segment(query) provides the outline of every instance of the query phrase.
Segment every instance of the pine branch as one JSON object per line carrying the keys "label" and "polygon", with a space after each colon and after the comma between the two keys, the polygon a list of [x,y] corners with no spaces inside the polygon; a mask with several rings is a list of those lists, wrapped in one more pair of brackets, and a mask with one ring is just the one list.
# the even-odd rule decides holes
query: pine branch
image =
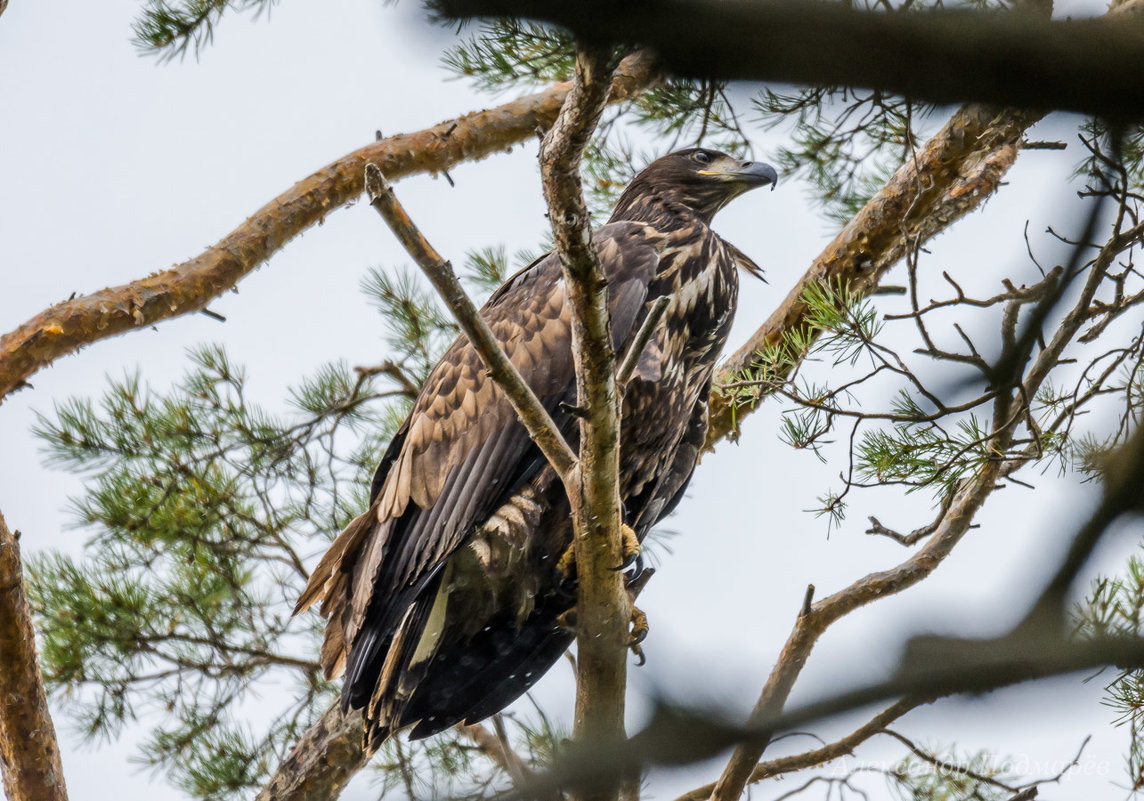
{"label": "pine branch", "polygon": [[[577,403],[588,415],[580,420],[580,476],[566,483],[572,511],[577,579],[577,685],[574,732],[576,741],[594,743],[621,740],[624,736],[627,646],[631,603],[625,591],[624,576],[616,567],[624,562],[621,529],[623,522],[619,490],[620,398],[616,383],[616,360],[610,329],[607,282],[597,259],[588,211],[581,191],[580,164],[583,151],[607,103],[614,63],[611,51],[596,51],[580,47],[577,52],[575,81],[556,122],[540,144],[540,163],[545,199],[573,313],[572,345],[577,377]],[[601,801],[618,798],[619,787],[603,785],[588,790],[580,798]]]}
{"label": "pine branch", "polygon": [[[302,180],[260,209],[222,240],[198,256],[175,267],[130,283],[55,304],[0,338],[0,399],[23,387],[32,375],[59,358],[94,342],[200,310],[255,269],[299,233],[324,219],[330,212],[354,200],[362,192],[365,163],[377,163],[392,180],[423,172],[438,172],[465,161],[482,158],[535,135],[536,129],[551,126],[569,90],[568,84],[560,84],[489,110],[468,114],[415,133],[392,136],[354,151]],[[620,66],[610,100],[615,103],[639,94],[657,80],[651,56],[643,52],[631,55]]]}
{"label": "pine branch", "polygon": [[18,541],[0,514],[0,669],[0,765],[5,793],[9,801],[66,801],[67,796],[58,743],[48,706],[36,653],[35,637],[24,582]]}
{"label": "pine branch", "polygon": [[410,255],[437,289],[488,370],[490,375],[512,405],[520,420],[559,476],[567,482],[577,460],[555,423],[518,370],[505,353],[502,346],[461,285],[450,264],[427,241],[402,207],[380,169],[372,163],[365,167],[365,185],[372,204]]}
{"label": "pine branch", "polygon": [[1144,116],[1144,86],[1134,77],[1144,72],[1144,56],[1136,26],[1119,19],[1053,20],[1025,13],[1005,14],[938,9],[894,13],[857,9],[842,3],[773,2],[760,3],[749,0],[646,0],[642,2],[502,0],[441,0],[444,11],[452,17],[507,16],[544,20],[571,30],[580,40],[595,43],[633,42],[656,49],[672,74],[690,77],[864,87],[940,104],[973,101],[1033,108],[1071,110],[1123,119]]}

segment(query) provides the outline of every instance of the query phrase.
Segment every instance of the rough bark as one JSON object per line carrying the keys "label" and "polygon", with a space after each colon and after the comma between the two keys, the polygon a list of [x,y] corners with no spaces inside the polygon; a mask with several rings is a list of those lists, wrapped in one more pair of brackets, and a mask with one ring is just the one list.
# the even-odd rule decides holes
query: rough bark
{"label": "rough bark", "polygon": [[[611,339],[606,280],[598,263],[588,211],[582,195],[579,167],[584,149],[606,105],[611,81],[612,63],[609,53],[580,49],[577,55],[575,81],[557,120],[540,147],[540,161],[544,193],[573,314],[572,341],[577,374],[578,406],[587,412],[580,422],[580,465],[572,481],[566,483],[572,511],[577,581],[577,687],[573,735],[577,742],[619,742],[624,736],[627,643],[631,604],[624,588],[624,576],[615,567],[623,562],[620,530],[622,517],[618,485],[620,423],[615,354]],[[617,798],[619,787],[604,785],[585,789],[580,798],[604,801]]]}
{"label": "rough bark", "polygon": [[39,669],[31,614],[26,596],[18,541],[0,514],[0,765],[5,793],[9,801],[66,801],[67,797],[58,744]]}
{"label": "rough bark", "polygon": [[308,799],[325,801],[336,798],[354,774],[367,763],[369,755],[365,752],[362,733],[364,724],[359,710],[344,714],[340,703],[335,702],[307,731],[279,766],[274,775],[257,797],[257,801],[287,801],[291,799]]}
{"label": "rough bark", "polygon": [[1070,110],[1126,119],[1144,116],[1144,55],[1139,28],[1114,18],[1053,20],[1033,14],[1006,14],[937,9],[897,13],[856,9],[848,4],[746,0],[544,0],[444,0],[444,9],[453,16],[524,16],[562,25],[588,42],[629,42],[655,48],[672,74],[708,78],[865,87],[938,103],[982,102],[1031,108]]}
{"label": "rough bark", "polygon": [[[208,302],[233,286],[301,232],[362,193],[365,164],[375,162],[392,181],[416,173],[443,171],[458,163],[483,158],[529,138],[551,126],[570,88],[563,82],[537,94],[530,95],[492,109],[468,114],[415,133],[392,136],[354,151],[295,184],[292,188],[268,203],[213,247],[191,260],[139,280],[56,304],[0,338],[0,399],[24,385],[33,374],[55,360],[94,342],[205,308]],[[625,60],[617,74],[611,100],[615,102],[636,95],[657,79],[650,55],[638,52]]]}

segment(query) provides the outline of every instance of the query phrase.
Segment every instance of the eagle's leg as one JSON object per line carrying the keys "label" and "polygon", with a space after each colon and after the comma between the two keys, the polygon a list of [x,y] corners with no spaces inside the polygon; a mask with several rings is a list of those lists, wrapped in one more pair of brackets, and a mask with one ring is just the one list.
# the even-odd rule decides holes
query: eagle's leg
{"label": "eagle's leg", "polygon": [[[646,661],[641,645],[649,632],[648,616],[635,605],[635,600],[655,571],[654,567],[636,571],[626,582],[625,589],[628,595],[631,609],[629,624],[630,637],[628,647],[638,659],[637,666],[642,666]],[[556,622],[558,627],[573,632],[577,630],[577,609],[574,605],[559,615]]]}
{"label": "eagle's leg", "polygon": [[[626,569],[636,562],[641,552],[640,542],[634,530],[626,524],[621,524],[621,537],[622,547],[621,564],[613,569],[618,571]],[[565,580],[575,576],[576,571],[574,543],[571,543],[560,557],[556,567],[558,580],[561,584]]]}

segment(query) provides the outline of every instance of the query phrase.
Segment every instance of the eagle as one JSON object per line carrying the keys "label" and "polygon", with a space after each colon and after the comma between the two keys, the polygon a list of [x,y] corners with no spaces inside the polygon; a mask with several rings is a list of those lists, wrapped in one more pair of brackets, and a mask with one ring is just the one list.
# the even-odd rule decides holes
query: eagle
{"label": "eagle", "polygon": [[[363,710],[365,744],[370,753],[395,731],[407,729],[413,740],[497,713],[534,685],[575,638],[567,623],[575,605],[575,570],[567,565],[573,531],[565,489],[462,334],[435,365],[375,471],[368,509],[346,526],[314,569],[295,609],[295,615],[317,602],[328,621],[320,661],[329,680],[344,673],[343,708]],[[760,267],[710,229],[713,216],[738,194],[778,181],[773,167],[702,148],[689,148],[652,161],[623,191],[608,222],[594,231],[594,244],[607,282],[613,346],[622,355],[659,297],[668,303],[622,395],[619,480],[625,526],[639,541],[679,503],[694,469],[707,429],[707,403],[714,368],[726,341],[736,307],[739,269],[761,276]],[[574,449],[579,442],[570,308],[558,255],[549,252],[506,280],[480,311],[506,352]]]}

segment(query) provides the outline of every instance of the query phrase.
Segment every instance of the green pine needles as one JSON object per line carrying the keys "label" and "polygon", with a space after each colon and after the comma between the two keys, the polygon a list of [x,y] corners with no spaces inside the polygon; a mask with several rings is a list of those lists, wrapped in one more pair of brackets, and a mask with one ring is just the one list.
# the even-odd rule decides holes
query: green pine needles
{"label": "green pine needles", "polygon": [[[415,273],[372,270],[364,283],[368,297],[380,309],[395,358],[377,367],[352,369],[343,363],[326,364],[291,388],[280,413],[249,399],[246,372],[218,345],[193,349],[183,381],[163,391],[149,386],[136,374],[112,381],[101,399],[69,399],[41,418],[37,431],[53,464],[86,477],[86,492],[72,503],[76,524],[91,534],[80,557],[51,552],[28,559],[29,591],[42,638],[42,671],[51,692],[68,695],[76,726],[89,739],[114,738],[130,723],[152,727],[138,754],[139,763],[162,774],[193,798],[236,798],[260,784],[313,719],[334,701],[338,688],[323,680],[317,659],[324,622],[314,614],[291,618],[291,609],[308,576],[305,565],[366,504],[371,474],[430,366],[454,335],[454,325]],[[419,794],[480,797],[509,778],[488,756],[455,733],[415,746],[393,743],[382,759],[382,785],[415,775]],[[509,729],[518,749],[541,760],[562,737],[542,715]],[[484,294],[503,281],[507,265],[502,247],[471,254],[464,274]]]}

